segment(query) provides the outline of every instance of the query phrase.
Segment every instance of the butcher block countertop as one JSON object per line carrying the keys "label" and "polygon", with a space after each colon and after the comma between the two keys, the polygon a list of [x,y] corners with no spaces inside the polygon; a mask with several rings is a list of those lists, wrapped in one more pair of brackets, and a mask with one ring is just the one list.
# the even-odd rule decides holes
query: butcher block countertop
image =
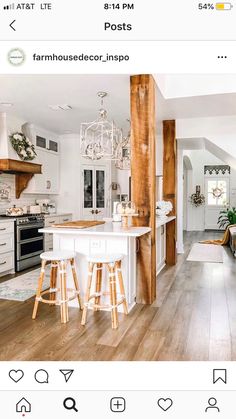
{"label": "butcher block countertop", "polygon": [[121,223],[117,222],[103,222],[103,224],[95,225],[97,226],[83,228],[69,227],[64,228],[60,227],[46,227],[39,230],[40,232],[45,233],[60,235],[79,235],[100,236],[104,236],[139,237],[148,233],[152,231],[150,227],[130,227],[126,228],[122,227]]}
{"label": "butcher block countertop", "polygon": [[71,221],[58,224],[53,224],[52,227],[60,228],[81,229],[93,227],[104,224],[106,223],[103,221],[95,221],[83,220],[79,220],[77,221]]}

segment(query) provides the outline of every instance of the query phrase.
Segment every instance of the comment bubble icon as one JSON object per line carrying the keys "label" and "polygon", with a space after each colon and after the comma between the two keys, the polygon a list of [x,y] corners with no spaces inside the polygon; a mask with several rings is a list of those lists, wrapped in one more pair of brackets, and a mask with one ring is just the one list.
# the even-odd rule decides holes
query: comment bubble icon
{"label": "comment bubble icon", "polygon": [[37,370],[34,376],[36,381],[41,384],[48,384],[49,382],[49,375],[47,371],[42,369],[38,370]]}

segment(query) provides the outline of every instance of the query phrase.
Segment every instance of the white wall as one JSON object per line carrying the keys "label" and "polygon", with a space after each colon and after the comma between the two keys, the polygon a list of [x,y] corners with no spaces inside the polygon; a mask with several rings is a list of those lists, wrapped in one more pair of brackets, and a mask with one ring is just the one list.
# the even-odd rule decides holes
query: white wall
{"label": "white wall", "polygon": [[165,75],[161,74],[156,74],[154,77],[160,90],[165,98],[177,98],[198,96],[216,94],[235,93],[236,89],[236,74],[227,74],[227,76],[224,74],[169,74]]}
{"label": "white wall", "polygon": [[236,116],[229,116],[225,117],[198,118],[180,119],[176,120],[176,134],[177,138],[190,138],[203,137],[215,144],[224,150],[235,158],[236,158]]}
{"label": "white wall", "polygon": [[[201,185],[201,192],[205,194],[204,186],[205,181],[204,172],[204,165],[220,165],[225,164],[224,162],[206,150],[187,150],[189,151],[184,151],[184,155],[188,155],[191,161],[193,169],[190,174],[192,177],[192,186],[188,185],[188,189],[187,210],[188,214],[187,219],[187,231],[204,231],[204,205],[197,208],[192,205],[189,201],[190,195],[195,192],[196,185]],[[235,206],[236,202],[236,195],[234,194],[234,190],[236,187],[236,171],[231,168],[230,183],[230,188],[231,192],[230,197],[230,204]]]}

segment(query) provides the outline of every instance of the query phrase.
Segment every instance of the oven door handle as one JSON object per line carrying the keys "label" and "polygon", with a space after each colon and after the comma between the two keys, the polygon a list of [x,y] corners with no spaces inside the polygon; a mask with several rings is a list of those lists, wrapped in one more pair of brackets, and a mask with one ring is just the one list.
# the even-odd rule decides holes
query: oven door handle
{"label": "oven door handle", "polygon": [[41,229],[39,228],[44,228],[44,224],[31,224],[33,225],[18,226],[17,225],[17,230],[20,230],[18,231],[29,229],[36,228]]}
{"label": "oven door handle", "polygon": [[44,237],[43,235],[41,236],[36,237],[23,240],[18,240],[17,244],[19,245],[36,242],[39,241],[44,241]]}

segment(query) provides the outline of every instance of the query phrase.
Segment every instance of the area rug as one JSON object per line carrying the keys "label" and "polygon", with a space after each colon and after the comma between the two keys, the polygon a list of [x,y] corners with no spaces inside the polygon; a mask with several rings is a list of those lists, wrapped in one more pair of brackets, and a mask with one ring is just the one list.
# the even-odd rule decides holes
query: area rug
{"label": "area rug", "polygon": [[[38,283],[38,280],[40,272],[40,268],[29,272],[7,281],[0,284],[0,299],[18,301],[24,302],[34,296],[35,296]],[[49,278],[46,277],[45,280],[43,290],[49,289]]]}
{"label": "area rug", "polygon": [[188,256],[187,261],[209,262],[216,263],[223,263],[223,250],[222,246],[217,246],[213,244],[194,243],[192,247]]}

